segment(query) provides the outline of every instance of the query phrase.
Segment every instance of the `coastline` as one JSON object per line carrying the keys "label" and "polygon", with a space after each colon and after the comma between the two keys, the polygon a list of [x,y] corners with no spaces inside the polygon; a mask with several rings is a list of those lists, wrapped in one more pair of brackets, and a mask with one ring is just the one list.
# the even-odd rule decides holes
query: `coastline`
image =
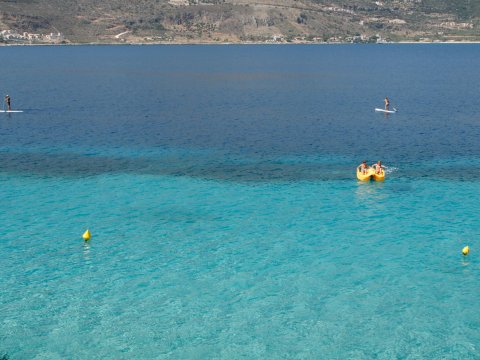
{"label": "coastline", "polygon": [[406,41],[392,42],[370,43],[335,42],[185,42],[181,41],[175,42],[97,42],[75,43],[1,43],[0,47],[36,46],[110,46],[114,45],[123,46],[140,46],[163,45],[223,45],[302,45],[392,45],[413,44],[417,44],[421,45],[426,44],[451,44],[455,45],[464,44],[480,44],[480,40],[478,41]]}

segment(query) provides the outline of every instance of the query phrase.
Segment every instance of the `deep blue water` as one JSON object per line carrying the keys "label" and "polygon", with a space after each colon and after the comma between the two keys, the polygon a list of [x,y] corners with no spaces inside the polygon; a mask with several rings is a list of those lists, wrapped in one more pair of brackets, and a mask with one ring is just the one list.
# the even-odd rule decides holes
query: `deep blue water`
{"label": "deep blue water", "polygon": [[[0,95],[10,94],[13,107],[26,111],[20,114],[0,114],[0,234],[2,273],[0,285],[0,351],[13,359],[170,358],[197,358],[480,359],[479,265],[476,242],[480,237],[480,180],[480,98],[479,45],[435,45],[233,46],[140,46],[0,47],[3,71],[0,81]],[[388,167],[385,183],[359,183],[355,178],[355,167],[363,158],[372,163],[380,159]],[[387,95],[399,112],[388,116],[373,112]],[[93,239],[84,245],[81,235],[89,227]],[[459,251],[468,243],[472,253],[464,258]]]}

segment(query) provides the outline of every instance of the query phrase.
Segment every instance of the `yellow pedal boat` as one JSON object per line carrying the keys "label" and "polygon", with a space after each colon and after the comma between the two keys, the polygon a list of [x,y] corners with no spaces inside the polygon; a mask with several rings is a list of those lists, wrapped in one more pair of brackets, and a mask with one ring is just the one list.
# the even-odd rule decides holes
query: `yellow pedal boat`
{"label": "yellow pedal boat", "polygon": [[361,181],[369,181],[374,174],[374,169],[370,167],[366,169],[368,170],[364,174],[361,170],[360,172],[357,166],[357,179]]}
{"label": "yellow pedal boat", "polygon": [[359,170],[357,166],[357,179],[361,181],[368,181],[372,179],[376,181],[384,181],[385,177],[385,173],[383,169],[382,168],[381,173],[377,174],[373,168],[371,167],[368,168],[366,173],[365,174],[360,171]]}
{"label": "yellow pedal boat", "polygon": [[380,173],[374,173],[373,175],[373,179],[376,181],[384,181],[385,179],[385,172],[382,168]]}

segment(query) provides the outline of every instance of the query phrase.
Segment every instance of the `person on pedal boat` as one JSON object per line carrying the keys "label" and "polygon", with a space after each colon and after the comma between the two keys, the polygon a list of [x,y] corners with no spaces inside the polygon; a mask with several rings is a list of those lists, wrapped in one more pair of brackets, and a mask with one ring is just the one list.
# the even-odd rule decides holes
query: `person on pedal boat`
{"label": "person on pedal boat", "polygon": [[361,164],[361,165],[358,166],[358,171],[365,175],[367,174],[368,168],[366,160],[363,160]]}
{"label": "person on pedal boat", "polygon": [[385,168],[383,167],[381,162],[380,159],[377,163],[372,165],[372,166],[375,170],[376,175],[377,174],[381,174],[383,169]]}

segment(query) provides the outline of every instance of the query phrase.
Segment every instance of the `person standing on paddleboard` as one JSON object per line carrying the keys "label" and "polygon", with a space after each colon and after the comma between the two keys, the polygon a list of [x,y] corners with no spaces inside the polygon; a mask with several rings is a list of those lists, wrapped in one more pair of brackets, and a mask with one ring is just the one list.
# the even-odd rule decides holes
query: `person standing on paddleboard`
{"label": "person standing on paddleboard", "polygon": [[389,108],[390,102],[388,98],[389,97],[385,97],[384,101],[385,103],[385,110],[388,111],[389,111]]}
{"label": "person standing on paddleboard", "polygon": [[11,100],[9,95],[6,95],[5,98],[5,103],[7,106],[7,111],[11,111]]}

